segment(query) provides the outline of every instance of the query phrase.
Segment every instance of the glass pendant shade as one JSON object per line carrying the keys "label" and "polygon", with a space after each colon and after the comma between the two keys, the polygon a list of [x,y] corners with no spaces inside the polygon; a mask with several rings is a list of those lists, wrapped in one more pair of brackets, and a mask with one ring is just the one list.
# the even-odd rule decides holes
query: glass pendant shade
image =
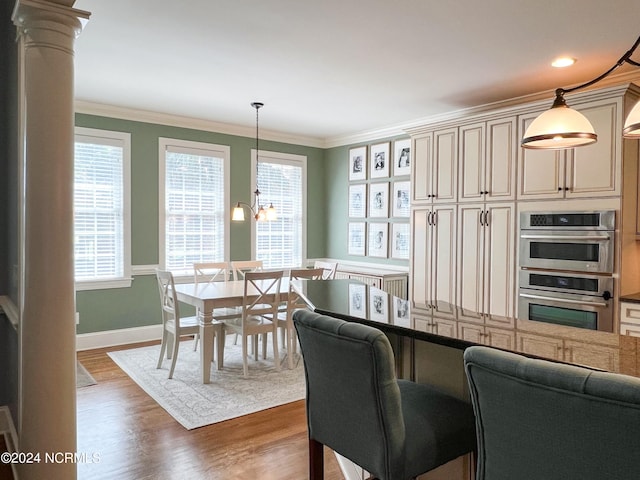
{"label": "glass pendant shade", "polygon": [[633,108],[629,114],[625,122],[623,129],[623,134],[624,138],[636,139],[640,139],[640,100]]}
{"label": "glass pendant shade", "polygon": [[238,203],[234,208],[232,214],[232,220],[235,221],[244,221],[245,219],[244,212],[244,208]]}
{"label": "glass pendant shade", "polygon": [[259,221],[263,221],[267,220],[267,214],[265,210],[261,205],[256,215],[256,220]]}
{"label": "glass pendant shade", "polygon": [[561,149],[587,145],[597,141],[597,136],[593,127],[587,118],[579,112],[566,106],[566,105],[552,107],[540,115],[530,124],[525,133],[522,143],[523,148],[538,149]]}
{"label": "glass pendant shade", "polygon": [[269,221],[273,221],[277,219],[277,215],[276,210],[272,203],[271,203],[266,212],[266,220]]}

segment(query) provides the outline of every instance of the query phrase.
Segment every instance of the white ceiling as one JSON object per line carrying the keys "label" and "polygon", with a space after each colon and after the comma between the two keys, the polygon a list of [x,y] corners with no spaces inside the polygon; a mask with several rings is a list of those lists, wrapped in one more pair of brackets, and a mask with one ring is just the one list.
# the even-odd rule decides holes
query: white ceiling
{"label": "white ceiling", "polygon": [[[640,5],[637,0],[464,0],[452,1],[420,0],[77,0],[74,7],[91,12],[91,19],[76,42],[76,100],[249,127],[255,124],[255,112],[249,105],[253,100],[266,103],[260,114],[260,130],[283,132],[329,144],[359,133],[412,123],[432,116],[588,81],[612,66],[640,35]],[[579,59],[573,67],[558,70],[549,66],[552,58],[564,53]],[[624,65],[618,72],[629,73],[634,67]],[[633,58],[640,61],[640,49]]]}

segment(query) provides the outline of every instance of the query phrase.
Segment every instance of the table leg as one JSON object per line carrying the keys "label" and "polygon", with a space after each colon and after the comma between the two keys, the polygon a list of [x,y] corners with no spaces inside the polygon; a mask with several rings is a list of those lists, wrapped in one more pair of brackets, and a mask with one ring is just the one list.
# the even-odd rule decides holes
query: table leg
{"label": "table leg", "polygon": [[210,383],[211,363],[213,360],[213,350],[214,326],[212,323],[212,316],[211,312],[205,314],[201,309],[200,318],[200,330],[201,352],[201,358],[202,380],[204,384]]}

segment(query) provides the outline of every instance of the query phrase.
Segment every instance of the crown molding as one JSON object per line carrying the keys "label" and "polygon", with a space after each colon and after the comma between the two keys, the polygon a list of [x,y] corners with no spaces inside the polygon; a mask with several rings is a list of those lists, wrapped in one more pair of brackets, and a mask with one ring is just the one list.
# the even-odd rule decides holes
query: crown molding
{"label": "crown molding", "polygon": [[[76,113],[108,117],[140,122],[164,125],[238,136],[253,138],[255,134],[255,127],[243,126],[176,115],[104,104],[97,103],[80,100],[76,100],[74,104]],[[296,135],[260,128],[260,139],[290,144],[319,148],[325,148],[325,142],[320,138]]]}

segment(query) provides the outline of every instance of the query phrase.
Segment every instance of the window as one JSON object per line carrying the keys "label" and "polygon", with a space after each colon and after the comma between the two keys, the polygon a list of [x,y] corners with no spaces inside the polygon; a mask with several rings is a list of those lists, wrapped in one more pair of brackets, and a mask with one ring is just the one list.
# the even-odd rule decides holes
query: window
{"label": "window", "polygon": [[[266,209],[272,202],[277,212],[277,220],[266,222],[254,222],[254,246],[255,258],[264,262],[265,268],[284,268],[301,266],[306,256],[306,156],[260,151],[257,176],[257,184],[261,193],[260,200]],[[252,159],[254,163],[256,151],[252,150]],[[255,172],[252,184],[255,184]]]}
{"label": "window", "polygon": [[131,257],[130,252],[130,134],[126,133],[99,130],[77,127],[75,132],[74,175],[74,253],[76,290],[107,288],[116,288],[130,286]]}
{"label": "window", "polygon": [[192,275],[194,262],[205,262],[224,261],[228,259],[229,245],[229,222],[228,205],[230,148],[226,146],[161,138],[160,143],[160,262],[163,267],[178,275]]}

